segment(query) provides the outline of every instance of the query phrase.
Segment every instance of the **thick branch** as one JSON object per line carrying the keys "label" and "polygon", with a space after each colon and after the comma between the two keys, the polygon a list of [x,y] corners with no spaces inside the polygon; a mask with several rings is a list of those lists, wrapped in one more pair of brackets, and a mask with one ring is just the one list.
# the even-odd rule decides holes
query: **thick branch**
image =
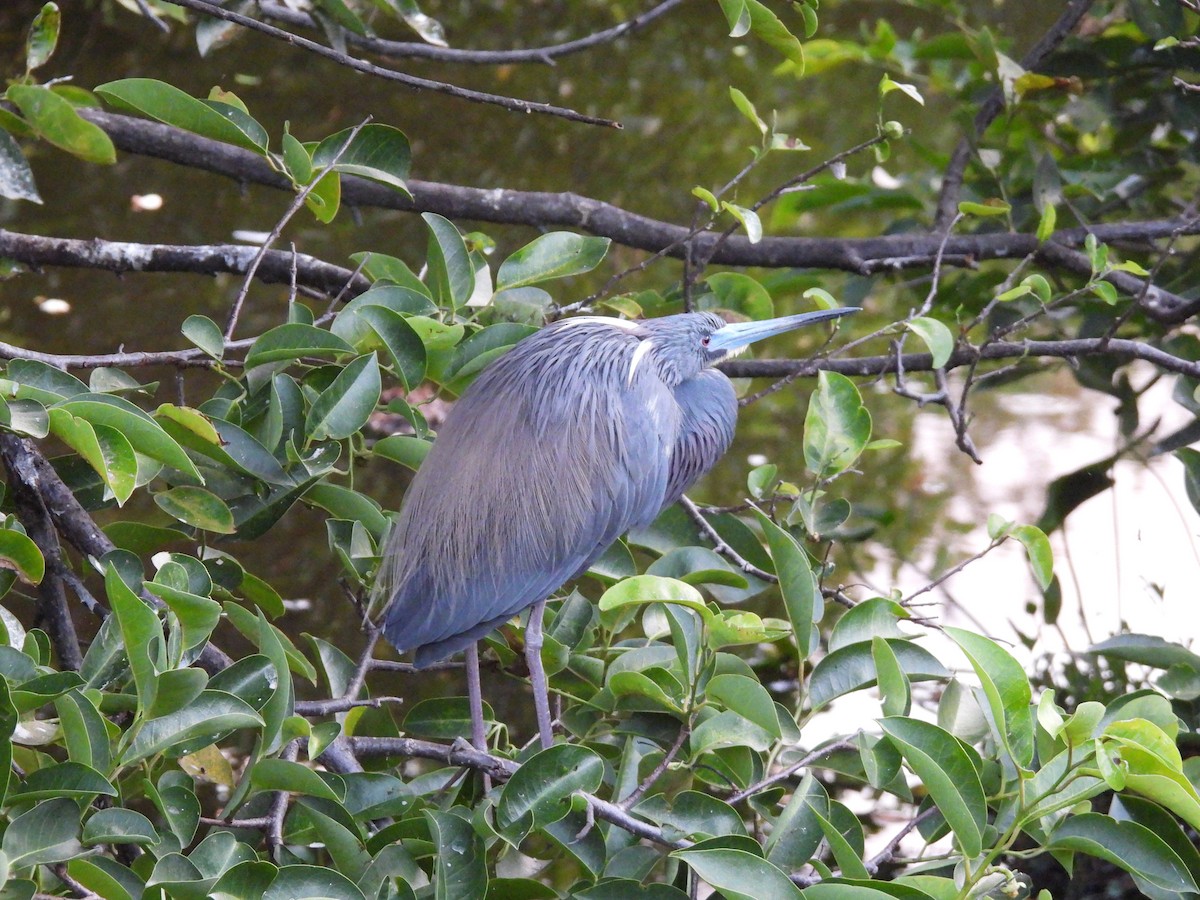
{"label": "thick branch", "polygon": [[[570,41],[548,46],[503,50],[471,50],[438,46],[421,42],[404,42],[348,33],[346,37],[349,44],[377,55],[395,59],[421,58],[454,63],[497,65],[528,63],[554,64],[556,59],[609,43],[643,28],[680,5],[685,0],[665,0],[649,10],[615,26]],[[265,16],[292,26],[315,29],[317,25],[308,14],[277,3],[263,2],[258,5]]]}
{"label": "thick branch", "polygon": [[[717,234],[703,233],[688,241],[688,228],[640,215],[605,202],[576,194],[486,189],[412,180],[407,182],[412,200],[383,185],[346,175],[343,179],[344,204],[436,213],[452,218],[545,228],[551,226],[575,228],[608,238],[627,246],[656,253],[670,247],[669,254],[679,258],[713,252],[711,262],[719,265],[842,270],[862,274],[932,266],[941,249],[945,266],[972,267],[982,260],[1021,257],[1040,250],[1036,235],[1001,232],[945,236],[918,232],[867,238],[768,237],[754,244],[741,235],[722,240]],[[81,114],[104,129],[120,149],[210,171],[243,182],[258,183],[291,191],[291,184],[254,153],[153,122],[87,108]],[[1104,242],[1146,243],[1173,236],[1200,234],[1200,225],[1193,217],[1098,225],[1055,232],[1049,244],[1072,248],[1082,245],[1089,231]],[[1152,315],[1168,314],[1190,305],[1191,301],[1154,287],[1147,294],[1147,311]]]}
{"label": "thick branch", "polygon": [[[23,446],[37,475],[39,494],[58,532],[82,554],[99,559],[116,547],[81,505],[42,453],[26,441]],[[231,658],[211,643],[206,645],[197,663],[212,674],[233,664]],[[161,607],[163,602],[144,590],[141,597],[153,606]]]}
{"label": "thick branch", "polygon": [[462,88],[457,86],[396,71],[353,57],[271,25],[203,0],[166,0],[173,4],[237,24],[293,45],[356,71],[396,82],[414,90],[426,90],[474,102],[495,105],[516,112],[546,114],[578,122],[620,128],[619,122],[583,114],[567,108]]}
{"label": "thick branch", "polygon": [[[97,269],[117,273],[136,272],[182,272],[206,275],[225,273],[246,275],[261,247],[229,244],[211,245],[144,244],[118,241],[69,239],[24,234],[0,229],[0,257],[12,259],[32,267],[50,266]],[[371,283],[366,277],[307,255],[275,250],[268,250],[254,275],[265,283],[289,284],[294,270],[297,283],[328,296],[336,295],[349,285],[347,299],[365,291]]]}
{"label": "thick branch", "polygon": [[38,614],[52,640],[63,670],[78,671],[82,664],[82,653],[74,624],[69,610],[62,574],[63,567],[58,537],[39,489],[39,478],[28,441],[12,433],[0,431],[0,452],[8,476],[7,480],[18,516],[24,525],[29,536],[41,551],[45,564],[44,576],[38,586],[39,603]]}

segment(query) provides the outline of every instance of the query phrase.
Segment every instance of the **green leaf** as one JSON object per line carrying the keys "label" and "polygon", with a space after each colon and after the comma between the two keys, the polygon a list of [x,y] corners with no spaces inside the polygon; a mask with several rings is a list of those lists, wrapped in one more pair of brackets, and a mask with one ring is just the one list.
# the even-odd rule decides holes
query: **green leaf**
{"label": "green leaf", "polygon": [[88,846],[110,843],[128,843],[147,846],[157,843],[161,839],[159,833],[145,816],[134,810],[118,807],[112,807],[96,811],[85,823],[83,831],[83,843]]}
{"label": "green leaf", "polygon": [[430,231],[427,253],[427,283],[434,299],[440,306],[453,310],[463,306],[472,295],[475,284],[475,271],[460,232],[449,220],[437,214],[425,212],[422,217]]}
{"label": "green leaf", "polygon": [[430,827],[430,832],[436,848],[434,870],[435,900],[453,900],[457,898],[482,897],[486,895],[489,881],[485,846],[482,839],[469,822],[452,812],[425,810],[424,815]]}
{"label": "green leaf", "polygon": [[932,363],[934,368],[942,368],[948,361],[953,351],[955,342],[954,335],[946,325],[938,320],[927,317],[917,317],[906,322],[905,327],[921,338],[931,352],[933,358]]}
{"label": "green leaf", "polygon": [[373,349],[372,344],[377,343],[386,350],[405,388],[410,390],[416,388],[424,378],[427,361],[425,346],[420,337],[403,315],[389,308],[377,305],[364,305],[357,309],[357,315],[369,326],[377,341],[367,342],[361,349]]}
{"label": "green leaf", "polygon": [[299,323],[290,323],[270,329],[255,340],[246,357],[245,364],[248,369],[270,362],[299,359],[310,356],[334,357],[343,354],[354,355],[354,347],[331,332],[310,325]]}
{"label": "green leaf", "polygon": [[312,167],[317,170],[327,167],[337,158],[333,171],[357,176],[379,182],[393,188],[410,197],[405,181],[408,177],[411,160],[411,152],[408,140],[403,132],[391,126],[375,123],[368,123],[360,128],[343,152],[343,148],[353,129],[345,129],[327,137],[318,144],[312,155]]}
{"label": "green leaf", "polygon": [[1042,530],[1033,525],[1021,525],[1012,529],[1011,536],[1020,542],[1025,549],[1036,580],[1043,591],[1048,588],[1054,577],[1053,566],[1053,553],[1048,538]]}
{"label": "green leaf", "polygon": [[986,822],[987,803],[979,774],[965,746],[956,738],[935,725],[915,719],[900,717],[888,717],[879,721],[885,733],[893,741],[912,770],[921,780],[954,833],[963,852],[971,858],[982,852],[982,832]]}
{"label": "green leaf", "polygon": [[156,614],[122,580],[115,566],[110,561],[105,574],[106,591],[113,613],[117,620],[142,710],[152,707],[157,690],[158,673],[166,667],[165,650],[161,625]]}
{"label": "green leaf", "polygon": [[610,239],[565,232],[550,232],[539,237],[507,258],[499,267],[496,280],[496,291],[523,287],[554,279],[581,274],[592,270],[603,260],[611,243]]}
{"label": "green leaf", "polygon": [[1049,202],[1045,202],[1042,208],[1036,233],[1036,237],[1039,244],[1044,243],[1055,232],[1057,215],[1055,205]]}
{"label": "green leaf", "polygon": [[382,389],[382,382],[377,357],[374,353],[355,359],[342,370],[329,387],[314,400],[305,423],[305,430],[311,440],[340,440],[348,437],[363,427],[379,402]]}
{"label": "green leaf", "polygon": [[879,93],[882,98],[891,92],[899,91],[922,106],[924,106],[925,102],[923,97],[919,91],[914,85],[895,81],[886,75],[884,75],[879,84]]}
{"label": "green leaf", "polygon": [[719,202],[714,194],[710,191],[700,186],[692,187],[691,193],[706,204],[713,212],[718,212],[720,208]]}
{"label": "green leaf", "polygon": [[[428,738],[450,740],[470,736],[472,725],[471,715],[467,698],[459,697],[438,697],[440,698],[419,701],[406,714],[401,725],[402,731]],[[485,723],[494,721],[494,714],[489,704],[483,703],[483,711]]]}
{"label": "green leaf", "polygon": [[1158,636],[1145,634],[1128,633],[1116,635],[1090,647],[1084,652],[1101,655],[1114,659],[1165,669],[1179,664],[1200,671],[1200,656],[1180,644],[1169,642]]}
{"label": "green leaf", "polygon": [[764,137],[768,132],[769,126],[759,115],[753,104],[743,92],[730,85],[729,92],[732,102],[739,112],[759,130]]}
{"label": "green leaf", "polygon": [[223,358],[224,352],[224,337],[222,331],[212,319],[202,315],[190,315],[185,320],[181,328],[183,335],[197,347],[213,358],[219,360]]}
{"label": "green leaf", "polygon": [[1011,211],[1011,205],[1006,202],[996,199],[990,199],[982,203],[971,201],[961,201],[958,205],[959,212],[966,215],[981,217],[994,217],[1006,215]]}
{"label": "green leaf", "polygon": [[138,470],[137,459],[132,445],[123,433],[112,427],[100,424],[94,426],[84,418],[73,415],[63,408],[52,408],[48,411],[50,432],[78,453],[101,477],[121,506],[130,497],[136,485]]}
{"label": "green leaf", "polygon": [[115,148],[107,134],[99,127],[81,117],[70,102],[44,86],[13,84],[8,89],[6,95],[18,108],[26,120],[40,136],[61,149],[89,162],[104,164],[115,164]]}
{"label": "green leaf", "polygon": [[885,716],[907,716],[911,708],[911,692],[909,682],[890,644],[881,636],[872,636],[872,657],[877,673],[877,680],[882,698],[882,709]]}
{"label": "green leaf", "polygon": [[1022,769],[1028,769],[1032,763],[1034,750],[1034,726],[1031,708],[1032,692],[1024,667],[1001,647],[985,637],[962,629],[946,627],[945,631],[959,646],[967,656],[980,681],[995,724],[1000,730],[999,738],[1015,765]]}
{"label": "green leaf", "polygon": [[729,709],[768,732],[776,739],[782,736],[780,725],[774,702],[765,688],[756,680],[747,676],[732,674],[720,674],[711,679],[705,689],[705,696],[717,701]]}
{"label": "green leaf", "polygon": [[767,539],[780,589],[794,634],[801,659],[807,659],[814,649],[812,638],[813,627],[824,615],[823,599],[807,555],[791,535],[778,526],[759,510],[754,511]]}
{"label": "green leaf", "polygon": [[117,797],[117,790],[101,773],[86,765],[71,761],[66,761],[29,773],[20,785],[9,794],[13,802],[30,802],[58,797],[67,797],[86,804],[94,801],[97,796]]}
{"label": "green leaf", "polygon": [[0,569],[12,571],[26,584],[35,585],[40,583],[45,573],[45,562],[41,552],[33,540],[23,533],[10,528],[0,528]]}
{"label": "green leaf", "polygon": [[58,5],[53,2],[47,2],[33,20],[26,38],[26,75],[44,65],[54,53],[58,41],[61,22],[61,15]]}
{"label": "green leaf", "polygon": [[107,394],[85,394],[60,403],[58,407],[95,425],[104,425],[122,433],[136,451],[165,464],[197,484],[204,483],[201,475],[182,447],[149,415],[125,399]]}
{"label": "green leaf", "polygon": [[184,485],[154,494],[154,501],[163,510],[177,520],[197,528],[220,534],[231,534],[235,531],[234,518],[232,512],[223,500],[215,494],[203,488]]}
{"label": "green leaf", "polygon": [[703,880],[731,900],[802,900],[804,895],[782,870],[770,862],[743,850],[731,849],[677,850],[670,855],[683,861]]}
{"label": "green leaf", "polygon": [[32,171],[15,139],[6,131],[0,128],[0,196],[11,199],[32,201],[39,204],[43,202],[37,190]]}
{"label": "green leaf", "polygon": [[661,794],[650,797],[635,806],[635,812],[661,826],[666,826],[687,835],[693,840],[734,835],[746,835],[746,829],[740,813],[727,803],[700,791],[682,791],[669,801]]}
{"label": "green leaf", "polygon": [[745,8],[750,20],[750,30],[758,38],[774,49],[795,66],[796,76],[803,74],[805,63],[803,47],[800,42],[774,13],[774,12],[758,0],[745,0]]}
{"label": "green leaf", "polygon": [[280,868],[278,874],[267,890],[259,896],[264,900],[366,900],[361,890],[345,876],[326,866],[302,865],[285,865]]}
{"label": "green leaf", "polygon": [[96,93],[116,104],[139,112],[163,123],[265,155],[269,136],[260,124],[234,105],[212,100],[199,100],[171,85],[157,80],[144,78],[129,78],[99,85],[95,89]]}
{"label": "green leaf", "polygon": [[344,798],[339,796],[313,769],[299,763],[281,759],[262,759],[254,767],[251,773],[251,779],[254,786],[261,790],[278,790],[326,799],[339,804]]}
{"label": "green leaf", "polygon": [[628,605],[641,605],[653,603],[676,603],[699,611],[708,612],[700,591],[692,586],[676,579],[652,575],[641,575],[625,579],[605,591],[599,600],[598,607],[602,612]]}
{"label": "green leaf", "polygon": [[83,764],[103,774],[111,772],[111,742],[106,721],[88,694],[78,690],[73,690],[54,699],[55,709],[59,717],[64,742],[71,761]]}
{"label": "green leaf", "polygon": [[121,763],[128,766],[153,755],[199,741],[198,747],[211,743],[228,732],[241,728],[254,728],[263,726],[263,719],[253,708],[237,697],[220,691],[205,690],[189,705],[168,715],[146,721],[123,755]]}
{"label": "green leaf", "polygon": [[43,801],[10,821],[4,834],[2,848],[12,870],[66,861],[83,853],[83,847],[78,838],[80,826],[80,810],[75,801],[63,798]]}
{"label": "green leaf", "polygon": [[371,452],[416,471],[432,447],[432,443],[424,439],[405,435],[392,435],[378,441],[371,446]]}
{"label": "green leaf", "polygon": [[1118,822],[1108,816],[1091,812],[1068,817],[1051,835],[1045,849],[1052,851],[1080,851],[1107,861],[1163,890],[1179,893],[1194,892],[1200,889],[1184,863],[1169,845],[1148,828],[1131,821]]}
{"label": "green leaf", "polygon": [[[721,201],[721,208],[731,214],[742,226],[750,243],[755,244],[762,240],[763,234],[763,229],[761,221],[757,213],[751,209],[725,201]],[[747,0],[747,2],[754,3],[758,0]]]}
{"label": "green leaf", "polygon": [[734,38],[742,37],[749,32],[751,25],[751,20],[746,0],[719,0],[721,6],[730,28],[729,37]]}
{"label": "green leaf", "polygon": [[505,785],[496,806],[496,824],[499,829],[508,833],[524,833],[545,827],[567,815],[571,809],[573,794],[578,791],[593,792],[600,786],[604,772],[604,763],[596,753],[587,747],[569,744],[558,744],[536,754],[522,764]]}
{"label": "green leaf", "polygon": [[[875,683],[877,677],[869,640],[840,648],[823,657],[814,668],[809,684],[809,697],[814,708],[818,708],[847,693],[862,689]],[[910,681],[948,678],[950,673],[932,654],[909,641],[889,639],[890,645]]]}
{"label": "green leaf", "polygon": [[827,478],[846,470],[856,461],[870,439],[871,427],[871,416],[862,403],[861,397],[853,382],[841,374],[823,370],[819,374],[817,390],[811,395],[804,428],[804,456],[808,468],[816,477]]}

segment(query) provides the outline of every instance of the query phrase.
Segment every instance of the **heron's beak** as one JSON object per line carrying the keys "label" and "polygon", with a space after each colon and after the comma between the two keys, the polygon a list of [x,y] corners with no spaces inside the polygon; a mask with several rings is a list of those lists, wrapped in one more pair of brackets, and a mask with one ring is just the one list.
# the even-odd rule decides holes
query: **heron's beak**
{"label": "heron's beak", "polygon": [[786,332],[802,326],[832,319],[860,311],[858,307],[842,307],[765,320],[744,322],[726,325],[711,334],[708,349],[712,351],[734,353],[754,342]]}

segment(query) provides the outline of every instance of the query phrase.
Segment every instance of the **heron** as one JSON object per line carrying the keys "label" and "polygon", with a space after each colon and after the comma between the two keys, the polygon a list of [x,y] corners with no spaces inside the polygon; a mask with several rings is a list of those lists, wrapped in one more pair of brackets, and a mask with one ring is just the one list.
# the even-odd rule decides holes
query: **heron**
{"label": "heron", "polygon": [[525,338],[484,370],[455,403],[408,489],[384,550],[374,592],[383,612],[383,634],[398,652],[412,652],[419,669],[465,650],[473,745],[486,749],[476,641],[529,608],[524,647],[532,687],[540,743],[544,749],[553,743],[547,683],[541,657],[543,607],[553,591],[584,573],[625,531],[648,525],[723,457],[733,439],[738,407],[734,386],[715,366],[759,340],[858,311],[856,307],[841,307],[765,320],[730,323],[712,312],[686,313],[645,320],[584,316],[562,319]]}

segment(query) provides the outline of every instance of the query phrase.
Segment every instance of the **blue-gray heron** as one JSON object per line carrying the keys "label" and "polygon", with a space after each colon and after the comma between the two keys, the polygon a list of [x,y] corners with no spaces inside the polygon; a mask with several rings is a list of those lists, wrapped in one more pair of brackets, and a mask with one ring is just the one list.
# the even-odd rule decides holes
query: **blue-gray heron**
{"label": "blue-gray heron", "polygon": [[383,633],[398,651],[414,651],[418,668],[465,649],[475,744],[482,745],[483,727],[476,641],[530,606],[525,644],[542,746],[552,743],[547,687],[541,657],[544,601],[562,584],[583,574],[622,533],[648,524],[719,460],[732,442],[738,407],[732,382],[713,366],[760,339],[858,310],[838,308],[768,320],[729,324],[713,313],[687,313],[640,322],[586,316],[561,320],[526,338],[482,372],[454,406],[408,490],[384,554],[375,594],[388,601]]}

